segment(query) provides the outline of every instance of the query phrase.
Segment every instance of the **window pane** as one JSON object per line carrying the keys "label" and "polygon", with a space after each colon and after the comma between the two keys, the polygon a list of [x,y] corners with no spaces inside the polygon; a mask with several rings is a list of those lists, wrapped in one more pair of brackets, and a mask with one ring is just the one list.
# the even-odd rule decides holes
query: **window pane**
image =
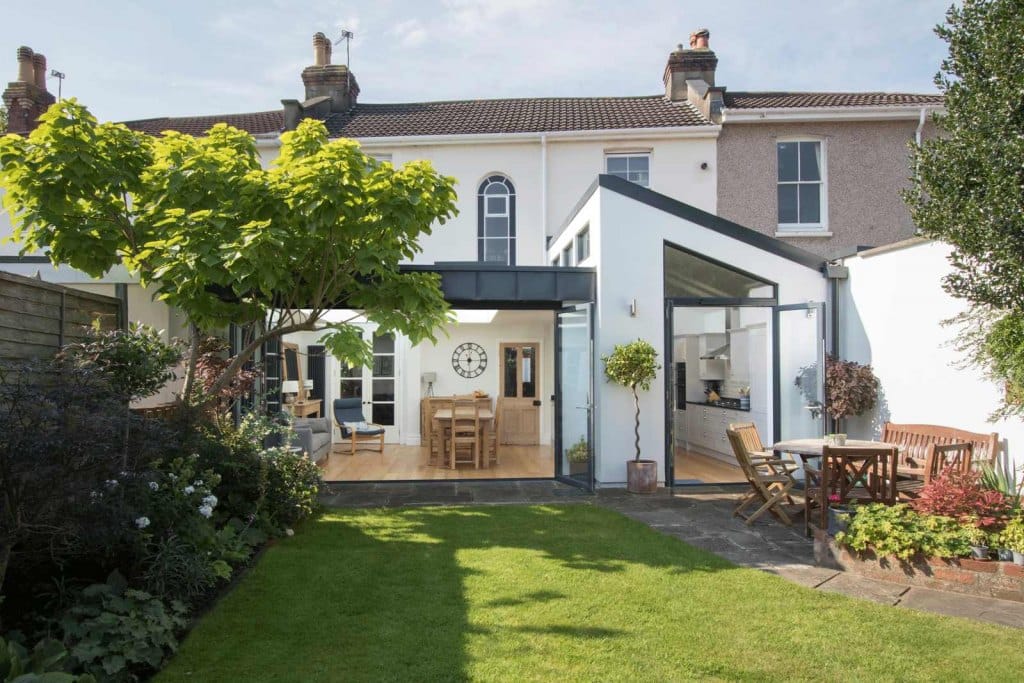
{"label": "window pane", "polygon": [[627,179],[635,183],[645,187],[649,187],[649,173],[645,171],[640,172],[629,172]]}
{"label": "window pane", "polygon": [[395,377],[395,360],[393,355],[379,355],[374,357],[373,366],[373,375],[376,377]]}
{"label": "window pane", "polygon": [[578,264],[589,256],[589,228],[585,228],[576,236],[576,260]]}
{"label": "window pane", "polygon": [[778,181],[794,181],[798,179],[798,143],[794,142],[783,142],[777,144],[778,172]]}
{"label": "window pane", "polygon": [[821,179],[820,172],[820,142],[801,142],[799,145],[800,167],[800,180],[809,181],[817,181]]}
{"label": "window pane", "polygon": [[362,378],[362,368],[345,365],[343,365],[340,370],[340,376],[343,378]]}
{"label": "window pane", "polygon": [[394,401],[395,397],[394,380],[373,380],[373,401],[385,401],[390,402]]}
{"label": "window pane", "polygon": [[649,158],[645,154],[640,156],[628,157],[629,169],[630,171],[643,172],[649,171]]}
{"label": "window pane", "polygon": [[607,172],[610,174],[620,175],[620,174],[624,175],[628,170],[628,161],[626,157],[611,156],[607,158]]}
{"label": "window pane", "polygon": [[504,384],[504,397],[511,398],[516,398],[518,395],[517,370],[518,365],[517,358],[517,350],[507,346],[504,350],[503,362]]}
{"label": "window pane", "polygon": [[338,398],[362,398],[362,388],[363,384],[361,380],[342,380],[340,383]]}
{"label": "window pane", "polygon": [[535,349],[531,347],[524,347],[522,350],[522,378],[523,382],[522,387],[522,398],[532,398],[536,397],[536,358]]}
{"label": "window pane", "polygon": [[812,224],[821,222],[820,209],[820,189],[821,185],[816,183],[799,184],[799,222],[805,224]]}
{"label": "window pane", "polygon": [[508,191],[507,187],[502,183],[496,182],[492,182],[484,189],[484,194],[489,195],[507,195]]}
{"label": "window pane", "polygon": [[394,417],[395,411],[395,407],[393,403],[374,404],[372,411],[372,422],[385,426],[393,426],[395,423]]}
{"label": "window pane", "polygon": [[484,239],[484,261],[491,263],[501,263],[508,264],[509,248],[509,240],[500,238],[498,239]]}
{"label": "window pane", "polygon": [[390,333],[382,334],[375,333],[373,340],[373,353],[395,353],[395,348],[394,335]]}
{"label": "window pane", "polygon": [[485,237],[508,237],[509,219],[506,217],[487,217],[485,220]]}
{"label": "window pane", "polygon": [[572,257],[572,251],[571,246],[566,246],[562,252],[562,266],[570,266],[572,263],[571,259]]}
{"label": "window pane", "polygon": [[486,199],[486,215],[503,215],[507,214],[507,198],[500,196],[488,196]]}
{"label": "window pane", "polygon": [[798,222],[797,201],[797,184],[781,184],[776,187],[778,187],[778,222],[782,224]]}

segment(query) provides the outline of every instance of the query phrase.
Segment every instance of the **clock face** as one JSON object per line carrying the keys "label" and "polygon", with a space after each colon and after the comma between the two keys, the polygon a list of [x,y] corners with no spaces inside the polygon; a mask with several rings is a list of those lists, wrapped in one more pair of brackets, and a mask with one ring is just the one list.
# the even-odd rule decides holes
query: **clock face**
{"label": "clock face", "polygon": [[487,356],[483,347],[475,343],[463,343],[458,346],[453,353],[452,358],[452,365],[455,371],[460,375],[466,378],[475,378],[481,375],[487,367]]}

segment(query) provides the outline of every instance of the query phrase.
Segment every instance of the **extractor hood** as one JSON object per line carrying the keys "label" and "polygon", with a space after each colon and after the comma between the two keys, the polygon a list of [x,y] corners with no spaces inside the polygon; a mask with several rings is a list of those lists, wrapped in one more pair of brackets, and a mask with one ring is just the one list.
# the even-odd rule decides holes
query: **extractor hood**
{"label": "extractor hood", "polygon": [[702,360],[729,360],[730,345],[727,343],[709,351],[698,357]]}

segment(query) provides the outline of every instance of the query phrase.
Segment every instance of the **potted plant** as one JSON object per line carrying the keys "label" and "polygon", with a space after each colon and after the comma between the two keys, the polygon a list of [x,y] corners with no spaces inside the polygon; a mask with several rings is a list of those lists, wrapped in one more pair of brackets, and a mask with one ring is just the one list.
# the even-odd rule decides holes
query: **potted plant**
{"label": "potted plant", "polygon": [[829,356],[826,360],[825,389],[827,400],[826,408],[829,415],[834,420],[837,430],[842,429],[847,417],[860,415],[874,408],[878,397],[879,382],[869,364],[862,364],[852,361],[848,361]]}
{"label": "potted plant", "polygon": [[566,457],[569,463],[570,475],[585,474],[589,470],[590,449],[585,437],[581,436],[579,440],[566,450]]}
{"label": "potted plant", "polygon": [[657,352],[649,342],[639,339],[628,344],[616,345],[610,355],[602,357],[605,367],[605,375],[609,381],[630,389],[633,395],[635,414],[635,459],[627,463],[627,490],[634,493],[653,493],[657,488],[657,462],[653,460],[641,460],[640,437],[639,427],[640,419],[639,390],[648,391],[660,367],[657,361]]}
{"label": "potted plant", "polygon": [[835,536],[841,532],[845,532],[852,516],[856,513],[856,509],[853,503],[842,504],[840,496],[836,493],[829,494],[828,525],[828,535]]}
{"label": "potted plant", "polygon": [[745,410],[750,410],[750,390],[751,392],[749,385],[739,389],[739,405],[740,409]]}
{"label": "potted plant", "polygon": [[989,533],[977,526],[977,518],[966,520],[967,536],[970,545],[972,558],[978,560],[985,560],[989,559],[990,552],[989,541]]}
{"label": "potted plant", "polygon": [[1002,546],[1011,550],[1013,562],[1018,565],[1024,566],[1024,516],[1019,514],[1006,524],[1000,535],[1000,540]]}

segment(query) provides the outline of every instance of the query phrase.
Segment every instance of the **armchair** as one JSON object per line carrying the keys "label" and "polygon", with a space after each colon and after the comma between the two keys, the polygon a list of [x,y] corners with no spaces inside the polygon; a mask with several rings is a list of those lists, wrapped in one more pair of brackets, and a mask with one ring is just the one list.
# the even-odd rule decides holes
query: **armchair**
{"label": "armchair", "polygon": [[342,439],[350,442],[351,446],[350,454],[355,455],[358,443],[375,442],[383,453],[385,431],[383,426],[367,422],[362,411],[362,402],[360,398],[343,398],[333,400],[333,410],[335,422],[339,428]]}

